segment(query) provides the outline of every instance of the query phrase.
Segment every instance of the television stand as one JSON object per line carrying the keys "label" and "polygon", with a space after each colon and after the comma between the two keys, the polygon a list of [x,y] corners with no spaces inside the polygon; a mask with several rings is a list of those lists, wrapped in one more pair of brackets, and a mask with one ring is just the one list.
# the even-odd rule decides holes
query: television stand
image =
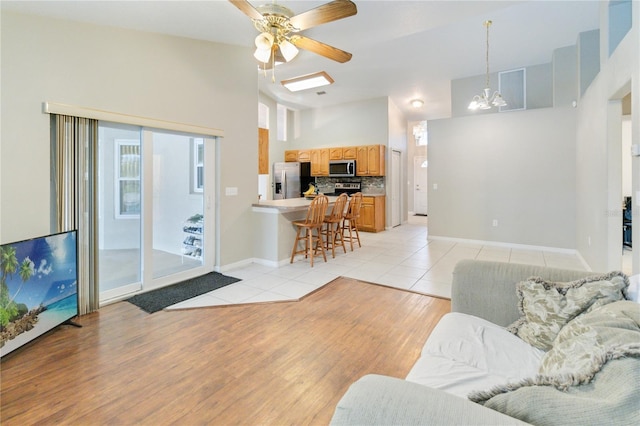
{"label": "television stand", "polygon": [[82,325],[75,322],[70,319],[62,323],[61,325],[68,325],[73,326],[78,328],[82,328],[83,327]]}

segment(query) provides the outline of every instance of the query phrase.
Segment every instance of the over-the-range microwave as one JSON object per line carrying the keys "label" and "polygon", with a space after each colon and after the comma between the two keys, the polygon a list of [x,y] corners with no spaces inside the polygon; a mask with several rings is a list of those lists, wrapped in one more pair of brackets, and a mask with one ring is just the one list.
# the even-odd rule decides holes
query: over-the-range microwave
{"label": "over-the-range microwave", "polygon": [[354,177],[356,174],[355,160],[333,160],[329,162],[329,177]]}

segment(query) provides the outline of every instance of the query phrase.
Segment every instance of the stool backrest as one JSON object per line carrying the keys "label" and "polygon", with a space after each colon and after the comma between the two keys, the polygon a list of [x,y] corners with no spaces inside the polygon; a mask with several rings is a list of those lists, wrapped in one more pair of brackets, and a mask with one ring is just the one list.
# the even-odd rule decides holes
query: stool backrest
{"label": "stool backrest", "polygon": [[362,194],[363,193],[359,192],[352,195],[349,201],[348,209],[344,217],[355,218],[359,217],[359,212],[361,207],[362,201]]}
{"label": "stool backrest", "polygon": [[342,219],[348,199],[347,195],[343,193],[339,195],[334,204],[331,212],[328,219],[337,221]]}
{"label": "stool backrest", "polygon": [[316,224],[320,226],[322,225],[325,217],[326,211],[328,204],[328,197],[324,195],[317,195],[311,203],[308,208],[307,215],[305,222],[309,224]]}

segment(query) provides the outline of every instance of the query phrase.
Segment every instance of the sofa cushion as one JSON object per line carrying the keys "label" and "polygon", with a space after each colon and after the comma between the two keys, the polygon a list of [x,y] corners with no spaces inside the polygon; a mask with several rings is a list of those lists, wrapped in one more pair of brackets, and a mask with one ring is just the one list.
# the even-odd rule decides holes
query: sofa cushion
{"label": "sofa cushion", "polygon": [[507,328],[511,332],[530,344],[545,351],[550,349],[553,341],[563,326],[579,315],[609,303],[620,300],[624,300],[629,283],[628,277],[621,272],[614,271],[608,274],[592,276],[566,283],[546,281],[537,277],[518,283],[516,289],[518,296],[521,317]]}
{"label": "sofa cushion", "polygon": [[479,389],[486,389],[511,381],[517,381],[536,374],[539,368],[544,352],[533,347],[499,326],[477,317],[461,313],[448,313],[439,322],[433,330],[424,346],[420,357],[407,376],[406,380],[439,389],[466,399],[469,392]]}
{"label": "sofa cushion", "polygon": [[[543,358],[539,374],[518,382],[507,383],[489,390],[474,392],[469,395],[470,399],[524,421],[536,424],[636,424],[640,421],[640,400],[637,396],[640,390],[640,305],[630,301],[619,301],[604,306],[573,319],[560,332],[554,341],[552,349]],[[535,407],[531,403],[532,399],[536,401]]]}
{"label": "sofa cushion", "polygon": [[584,383],[588,383],[607,361],[627,356],[633,356],[640,357],[640,305],[631,301],[620,301],[612,303],[586,314],[579,316],[567,324],[560,332],[554,341],[553,347],[543,358],[539,372],[542,376],[556,377],[555,386],[564,388]]}
{"label": "sofa cushion", "polygon": [[497,395],[486,402],[484,406],[529,423],[539,425],[562,425],[566,426],[599,425],[627,425],[640,424],[640,400],[638,396],[638,383],[640,383],[640,358],[621,358],[607,363],[597,375],[597,379],[586,385],[571,387],[566,391],[559,390],[552,386],[531,386],[521,387],[514,391]]}
{"label": "sofa cushion", "polygon": [[449,394],[397,378],[370,374],[362,377],[351,385],[338,403],[330,423],[335,426],[340,425],[424,425],[428,424],[447,425],[468,425],[472,424],[495,425],[526,425],[513,418]]}

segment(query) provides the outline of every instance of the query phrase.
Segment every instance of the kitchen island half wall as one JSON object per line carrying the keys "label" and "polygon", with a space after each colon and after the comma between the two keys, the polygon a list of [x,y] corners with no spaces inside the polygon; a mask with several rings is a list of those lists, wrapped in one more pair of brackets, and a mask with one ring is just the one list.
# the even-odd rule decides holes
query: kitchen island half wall
{"label": "kitchen island half wall", "polygon": [[[279,200],[262,200],[252,205],[255,237],[254,256],[255,261],[269,266],[276,267],[289,263],[292,250],[296,235],[296,228],[291,222],[298,220],[304,220],[311,201],[305,198],[291,198]],[[329,205],[327,209],[327,214],[337,199],[335,196],[329,196]]]}

